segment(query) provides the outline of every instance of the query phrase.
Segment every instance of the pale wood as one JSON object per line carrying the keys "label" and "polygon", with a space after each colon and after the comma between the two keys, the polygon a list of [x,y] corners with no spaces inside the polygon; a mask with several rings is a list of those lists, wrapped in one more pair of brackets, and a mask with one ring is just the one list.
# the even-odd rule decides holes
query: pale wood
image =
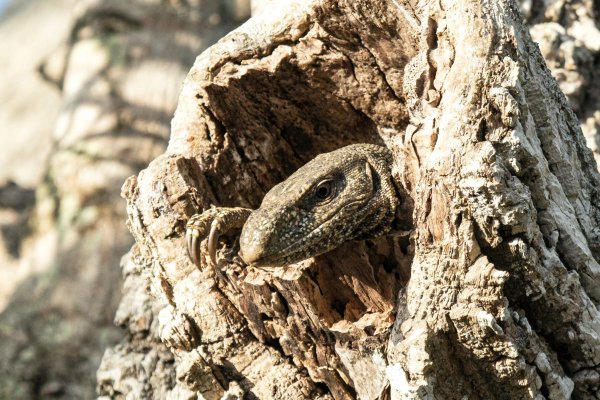
{"label": "pale wood", "polygon": [[[440,399],[487,398],[594,398],[600,381],[600,321],[597,308],[600,297],[600,178],[575,116],[531,40],[514,1],[326,1],[284,1],[258,15],[200,56],[185,83],[173,124],[168,151],[124,186],[130,228],[136,239],[141,262],[150,269],[153,294],[168,306],[161,312],[160,335],[174,353],[180,379],[208,399],[244,394],[261,399],[349,398]],[[217,281],[212,268],[197,269],[187,258],[183,235],[186,220],[194,213],[211,205],[256,207],[267,190],[316,154],[356,142],[382,143],[394,150],[394,177],[409,195],[402,210],[410,215],[401,227],[414,230],[410,239],[398,237],[363,243],[350,243],[329,254],[273,273],[243,267],[235,256],[235,243],[220,253],[228,282]]]}

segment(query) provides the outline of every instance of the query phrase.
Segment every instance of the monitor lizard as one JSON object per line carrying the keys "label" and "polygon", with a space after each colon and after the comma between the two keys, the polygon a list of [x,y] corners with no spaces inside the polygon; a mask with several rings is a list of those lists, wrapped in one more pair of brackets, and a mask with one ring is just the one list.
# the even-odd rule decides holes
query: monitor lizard
{"label": "monitor lizard", "polygon": [[196,265],[200,266],[200,242],[208,236],[208,250],[211,261],[216,265],[216,249],[219,236],[232,229],[241,229],[239,255],[246,264],[261,267],[276,267],[291,264],[329,251],[349,240],[374,238],[390,231],[399,201],[391,174],[392,154],[388,148],[371,144],[352,144],[334,151],[318,155],[268,192],[258,209],[238,208],[211,208],[202,213],[193,215],[187,223],[186,237],[189,256]]}

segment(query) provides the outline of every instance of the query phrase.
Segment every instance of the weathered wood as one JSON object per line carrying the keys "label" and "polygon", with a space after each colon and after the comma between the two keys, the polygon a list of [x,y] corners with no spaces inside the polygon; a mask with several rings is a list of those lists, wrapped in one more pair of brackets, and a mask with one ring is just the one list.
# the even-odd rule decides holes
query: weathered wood
{"label": "weathered wood", "polygon": [[533,40],[539,44],[540,50],[549,68],[580,120],[582,129],[588,145],[593,151],[596,161],[600,166],[600,2],[589,0],[566,1],[561,0],[550,2],[539,2],[521,1]]}
{"label": "weathered wood", "polygon": [[[390,394],[392,398],[568,398],[572,392],[579,398],[593,398],[600,383],[600,321],[597,308],[600,297],[600,177],[575,117],[523,25],[515,2],[362,1],[283,1],[250,21],[200,56],[185,83],[173,124],[168,151],[124,186],[130,228],[136,239],[142,263],[150,268],[153,293],[166,305],[159,321],[161,336],[175,354],[179,379],[208,399],[239,395],[241,389],[249,398],[350,398],[373,399]],[[324,256],[272,272],[241,266],[234,239],[219,253],[227,281],[218,280],[212,268],[197,269],[187,258],[183,236],[185,221],[196,211],[215,205],[256,207],[267,190],[316,154],[355,142],[386,144],[395,153],[394,178],[408,190],[403,229],[413,229],[412,236],[349,244]]]}

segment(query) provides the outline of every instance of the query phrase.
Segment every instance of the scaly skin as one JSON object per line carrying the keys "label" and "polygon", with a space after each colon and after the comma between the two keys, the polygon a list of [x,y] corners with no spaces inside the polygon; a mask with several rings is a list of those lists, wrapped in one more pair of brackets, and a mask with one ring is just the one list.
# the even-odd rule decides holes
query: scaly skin
{"label": "scaly skin", "polygon": [[370,144],[353,144],[329,153],[319,155],[299,169],[286,180],[272,188],[265,196],[259,209],[253,210],[242,208],[214,208],[193,216],[187,226],[188,248],[191,260],[198,266],[200,262],[200,241],[208,235],[209,241],[209,253],[214,263],[218,236],[230,229],[242,228],[240,239],[240,255],[247,264],[261,267],[266,266],[275,267],[294,263],[329,251],[349,240],[374,238],[390,230],[398,202],[391,175],[392,154],[387,148]]}

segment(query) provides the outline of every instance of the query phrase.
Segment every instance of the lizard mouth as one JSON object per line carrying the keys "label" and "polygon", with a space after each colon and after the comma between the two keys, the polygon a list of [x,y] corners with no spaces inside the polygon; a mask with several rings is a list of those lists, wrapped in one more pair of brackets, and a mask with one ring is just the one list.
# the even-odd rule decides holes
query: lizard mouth
{"label": "lizard mouth", "polygon": [[[304,254],[306,249],[310,248],[311,244],[315,242],[315,238],[320,239],[324,239],[319,237],[317,231],[334,223],[329,219],[315,228],[302,238],[295,241],[276,253],[270,254],[255,254],[251,252],[247,254],[240,248],[240,255],[247,264],[257,267],[279,266],[296,263],[307,258]],[[364,204],[364,199],[358,199],[346,204],[332,215],[335,215],[358,204]],[[331,250],[336,247],[340,243],[334,242],[330,246],[325,246],[320,250],[310,256],[316,256]],[[352,237],[342,238],[342,241],[350,240]]]}

